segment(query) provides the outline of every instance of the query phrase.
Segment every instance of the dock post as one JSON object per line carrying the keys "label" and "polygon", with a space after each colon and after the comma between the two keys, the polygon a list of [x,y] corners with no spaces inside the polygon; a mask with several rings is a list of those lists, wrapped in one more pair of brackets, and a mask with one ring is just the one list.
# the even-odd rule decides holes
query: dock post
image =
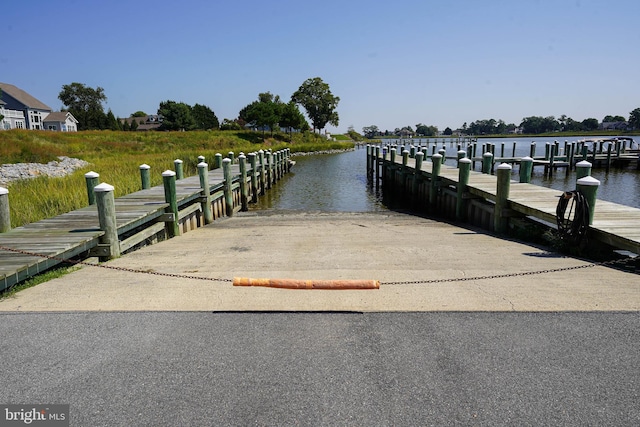
{"label": "dock post", "polygon": [[150,166],[146,164],[143,164],[139,166],[141,181],[142,189],[148,189],[151,187],[150,182]]}
{"label": "dock post", "polygon": [[419,200],[418,193],[419,182],[421,177],[421,172],[423,161],[424,154],[421,150],[415,153],[415,165],[412,184],[412,192],[411,190],[412,204],[413,206],[417,206]]}
{"label": "dock post", "polygon": [[259,194],[261,195],[265,195],[266,183],[265,158],[264,153],[264,149],[263,151],[262,149],[258,151],[258,158],[260,166],[260,179],[259,177],[260,185],[260,189]]}
{"label": "dock post", "polygon": [[8,195],[9,193],[8,188],[0,187],[0,233],[5,233],[11,230],[11,225],[10,218],[9,199]]}
{"label": "dock post", "polygon": [[214,169],[218,169],[222,167],[222,160],[223,158],[221,153],[216,153],[214,159],[214,163],[213,167]]}
{"label": "dock post", "polygon": [[100,261],[105,261],[116,258],[120,256],[120,247],[118,237],[116,218],[114,192],[114,187],[106,183],[103,183],[96,186],[94,189],[96,196],[96,202],[98,213],[100,228],[105,233],[98,239],[101,244],[109,246],[109,255],[105,256],[99,257]]}
{"label": "dock post", "polygon": [[200,155],[199,157],[198,155],[198,163],[205,163],[205,157],[204,155]]}
{"label": "dock post", "polygon": [[233,164],[235,159],[235,155],[233,151],[229,151],[231,152],[228,152],[227,158],[229,158],[231,162],[231,164]]}
{"label": "dock post", "polygon": [[89,171],[84,175],[86,183],[87,194],[88,198],[88,204],[93,206],[96,202],[96,198],[95,194],[94,189],[98,184],[99,174],[93,171]]}
{"label": "dock post", "polygon": [[510,191],[510,179],[512,168],[510,164],[502,163],[497,168],[497,182],[496,201],[494,209],[494,229],[497,233],[502,234],[506,233],[508,226],[508,217],[504,216],[504,211],[508,205],[507,203]]}
{"label": "dock post", "polygon": [[166,221],[166,228],[169,237],[173,237],[181,235],[180,234],[177,203],[176,186],[176,172],[168,170],[162,173],[164,190],[165,200],[169,205],[164,211],[168,214],[173,215],[173,221]]}
{"label": "dock post", "polygon": [[534,141],[532,141],[530,147],[530,152],[529,157],[533,158],[531,159],[535,158],[536,148],[536,142]]}
{"label": "dock post", "polygon": [[435,206],[437,198],[436,198],[441,167],[442,161],[442,155],[438,154],[434,154],[432,157],[432,167],[431,182],[429,196],[429,204],[433,207]]}
{"label": "dock post", "polygon": [[594,216],[596,200],[597,191],[600,184],[600,181],[590,176],[586,176],[577,180],[577,190],[581,192],[584,196],[587,201],[589,209],[589,225],[592,225]]}
{"label": "dock post", "polygon": [[580,179],[587,176],[590,176],[591,172],[592,164],[589,162],[585,160],[582,161],[577,163],[576,166],[576,179]]}
{"label": "dock post", "polygon": [[585,144],[587,143],[582,143],[581,153],[582,157],[582,161],[587,161],[588,155],[588,146]]}
{"label": "dock post", "polygon": [[472,161],[468,158],[464,158],[459,160],[459,176],[457,188],[456,209],[456,220],[462,221],[466,219],[466,204],[464,198],[464,193],[466,192],[470,174],[471,165]]}
{"label": "dock post", "polygon": [[181,159],[178,159],[174,160],[174,165],[176,176],[176,180],[179,180],[184,178],[183,166],[183,162]]}
{"label": "dock post", "polygon": [[612,159],[612,148],[613,148],[611,143],[610,142],[607,146],[606,168],[606,173],[610,172],[611,163]]}
{"label": "dock post", "polygon": [[375,180],[375,187],[379,189],[380,183],[380,170],[381,164],[380,166],[381,161],[380,156],[380,146],[376,146],[375,149],[375,155],[374,164],[375,170],[374,174]]}
{"label": "dock post", "polygon": [[519,183],[530,183],[533,167],[533,159],[530,157],[523,157],[520,163],[519,174],[520,178]]}
{"label": "dock post", "polygon": [[257,201],[258,186],[257,173],[257,168],[256,153],[254,152],[248,154],[249,163],[251,170],[250,183],[251,181],[251,195],[252,203],[256,203]]}
{"label": "dock post", "polygon": [[457,166],[459,169],[460,165],[460,160],[466,157],[466,151],[461,149],[457,151]]}
{"label": "dock post", "polygon": [[213,222],[213,214],[211,206],[211,198],[209,189],[208,178],[208,164],[205,162],[200,162],[197,166],[202,195],[201,208],[203,212],[204,222],[205,224],[209,224]]}
{"label": "dock post", "polygon": [[225,158],[222,163],[224,180],[223,185],[224,190],[225,206],[226,215],[230,217],[233,216],[233,197],[232,180],[231,163],[231,159]]}
{"label": "dock post", "polygon": [[243,153],[238,156],[239,167],[240,173],[240,183],[241,205],[241,211],[248,211],[248,195],[247,178],[246,157]]}
{"label": "dock post", "polygon": [[485,174],[490,174],[492,169],[493,161],[493,155],[491,152],[487,151],[487,152],[483,154],[482,169],[482,173]]}

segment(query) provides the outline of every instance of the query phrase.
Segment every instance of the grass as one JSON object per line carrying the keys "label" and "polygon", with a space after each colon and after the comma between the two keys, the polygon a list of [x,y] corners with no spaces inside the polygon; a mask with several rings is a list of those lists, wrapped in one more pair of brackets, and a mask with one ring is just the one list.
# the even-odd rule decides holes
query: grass
{"label": "grass", "polygon": [[115,187],[114,196],[119,197],[141,189],[139,166],[144,163],[151,165],[151,186],[162,185],[161,173],[165,170],[174,168],[174,160],[180,158],[183,162],[185,177],[197,174],[198,156],[202,155],[211,163],[216,153],[226,154],[230,151],[247,153],[269,148],[277,150],[287,147],[293,152],[309,152],[354,147],[351,141],[329,141],[318,135],[310,133],[288,135],[284,134],[264,135],[260,132],[242,131],[143,132],[87,131],[70,133],[24,130],[0,131],[0,164],[28,162],[46,163],[60,156],[79,158],[91,164],[63,178],[40,177],[33,179],[15,181],[8,184],[12,228],[85,207],[87,202],[84,174],[91,170],[100,174],[100,181],[109,183]]}

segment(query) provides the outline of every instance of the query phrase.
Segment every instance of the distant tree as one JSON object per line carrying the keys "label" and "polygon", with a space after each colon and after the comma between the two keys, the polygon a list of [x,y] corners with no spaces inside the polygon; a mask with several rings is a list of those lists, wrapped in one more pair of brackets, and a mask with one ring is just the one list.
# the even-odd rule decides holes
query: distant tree
{"label": "distant tree", "polygon": [[452,128],[448,127],[443,131],[443,135],[447,135],[448,136],[453,134]]}
{"label": "distant tree", "polygon": [[184,130],[186,131],[196,129],[196,123],[191,113],[191,107],[185,103],[168,100],[167,101],[161,102],[157,114],[164,118],[160,127],[161,130],[170,130],[174,131],[179,130]]}
{"label": "distant tree", "polygon": [[588,118],[584,120],[583,119],[582,124],[584,130],[588,131],[597,130],[599,125],[599,123],[597,119],[593,118]]}
{"label": "distant tree", "polygon": [[121,127],[119,122],[116,118],[110,108],[106,116],[107,126],[107,128],[114,131],[121,130]]}
{"label": "distant tree", "polygon": [[202,105],[196,103],[191,109],[191,114],[195,121],[197,129],[205,130],[212,129],[219,129],[219,122],[217,117],[213,111],[209,107]]}
{"label": "distant tree", "polygon": [[539,134],[559,130],[561,124],[552,116],[545,117],[535,116],[531,116],[523,119],[520,125],[524,133],[531,134]]}
{"label": "distant tree", "polygon": [[578,131],[582,131],[583,127],[582,123],[575,120],[569,117],[567,117],[564,126],[562,129],[564,131],[573,132]]}
{"label": "distant tree", "polygon": [[147,114],[145,112],[141,111],[138,111],[134,113],[129,117],[147,117]]}
{"label": "distant tree", "polygon": [[348,127],[347,135],[353,140],[356,141],[358,141],[362,140],[362,135],[357,132],[352,125]]}
{"label": "distant tree", "polygon": [[310,128],[304,116],[300,111],[295,103],[291,102],[282,105],[280,111],[280,116],[279,125],[287,129],[291,137],[292,130],[306,131]]}
{"label": "distant tree", "polygon": [[122,131],[131,131],[130,126],[127,120],[125,119],[121,121],[121,127]]}
{"label": "distant tree", "polygon": [[640,108],[637,108],[630,112],[630,113],[628,121],[629,125],[634,129],[640,129]]}
{"label": "distant tree", "polygon": [[222,124],[220,125],[220,129],[223,130],[242,130],[242,125],[237,122],[237,121],[226,118],[224,118]]}
{"label": "distant tree", "polygon": [[277,127],[281,119],[283,105],[278,95],[274,95],[268,92],[258,94],[258,100],[251,103],[241,109],[239,113],[239,118],[248,123],[263,130],[263,137],[266,129],[269,128],[271,132]]}
{"label": "distant tree", "polygon": [[608,115],[603,118],[602,122],[622,122],[626,121],[624,117],[618,115],[614,116],[610,115]]}
{"label": "distant tree", "polygon": [[380,132],[377,126],[375,125],[370,125],[372,126],[367,126],[362,128],[363,133],[366,138],[371,139],[378,135]]}
{"label": "distant tree", "polygon": [[102,87],[98,87],[94,89],[86,86],[80,83],[75,82],[68,85],[63,85],[58,97],[78,121],[78,130],[97,129],[105,129],[107,122],[102,102],[106,102],[107,98]]}
{"label": "distant tree", "polygon": [[338,126],[339,122],[339,117],[336,109],[340,99],[332,94],[328,84],[322,81],[321,77],[314,77],[306,80],[291,97],[292,101],[302,106],[306,111],[315,131],[317,129],[321,131],[328,123],[334,126]]}
{"label": "distant tree", "polygon": [[129,130],[132,131],[137,131],[137,130],[139,126],[139,122],[136,120],[131,120],[129,127]]}

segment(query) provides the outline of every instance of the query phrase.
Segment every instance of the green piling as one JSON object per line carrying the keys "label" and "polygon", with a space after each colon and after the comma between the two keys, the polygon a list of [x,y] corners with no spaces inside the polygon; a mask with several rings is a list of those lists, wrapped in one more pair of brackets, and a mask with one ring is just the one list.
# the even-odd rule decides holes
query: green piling
{"label": "green piling", "polygon": [[100,228],[105,233],[99,239],[100,244],[108,246],[110,255],[98,257],[100,261],[107,261],[116,258],[120,256],[120,249],[117,228],[114,193],[114,187],[106,183],[103,183],[96,186],[94,190],[96,197],[96,203]]}
{"label": "green piling", "polygon": [[8,188],[0,187],[0,233],[5,233],[11,230],[10,212],[9,199],[9,193]]}
{"label": "green piling", "polygon": [[472,161],[468,158],[461,158],[458,163],[459,175],[457,188],[456,209],[456,216],[457,220],[462,221],[466,219],[466,204],[464,198],[464,194],[467,190],[467,186],[469,181],[470,172]]}
{"label": "green piling", "polygon": [[520,162],[519,171],[519,179],[520,177],[519,183],[530,183],[532,174],[533,166],[533,159],[530,157],[523,157]]}
{"label": "green piling", "polygon": [[150,166],[146,164],[143,164],[139,166],[141,182],[142,189],[148,189],[151,187],[150,182],[151,182],[150,175]]}
{"label": "green piling", "polygon": [[592,225],[594,217],[596,201],[597,191],[600,184],[600,181],[590,176],[586,176],[577,180],[577,190],[581,192],[584,196],[587,201],[589,209],[589,225]]}
{"label": "green piling", "polygon": [[502,234],[506,233],[508,228],[508,217],[505,215],[505,211],[508,205],[508,200],[510,189],[510,180],[512,168],[510,164],[502,163],[497,168],[497,183],[496,198],[494,210],[494,228],[497,233]]}
{"label": "green piling", "polygon": [[93,206],[96,202],[96,198],[95,194],[94,189],[98,184],[99,174],[93,171],[89,171],[84,175],[86,183],[87,194],[88,198],[88,204]]}
{"label": "green piling", "polygon": [[174,167],[176,175],[176,180],[179,180],[184,178],[183,166],[183,162],[181,159],[178,159],[174,160]]}
{"label": "green piling", "polygon": [[166,221],[166,229],[169,237],[174,237],[180,235],[177,203],[176,184],[176,172],[169,170],[162,173],[164,190],[165,200],[169,205],[165,210],[165,213],[173,216],[173,219]]}
{"label": "green piling", "polygon": [[208,170],[208,164],[205,162],[201,162],[197,164],[198,171],[202,197],[201,204],[201,208],[203,212],[204,222],[205,224],[209,224],[213,222],[213,214],[211,204],[211,198],[209,189]]}
{"label": "green piling", "polygon": [[232,177],[231,166],[231,159],[225,158],[222,162],[223,173],[224,177],[224,195],[225,201],[226,215],[230,217],[233,216],[233,212],[234,208],[233,203]]}

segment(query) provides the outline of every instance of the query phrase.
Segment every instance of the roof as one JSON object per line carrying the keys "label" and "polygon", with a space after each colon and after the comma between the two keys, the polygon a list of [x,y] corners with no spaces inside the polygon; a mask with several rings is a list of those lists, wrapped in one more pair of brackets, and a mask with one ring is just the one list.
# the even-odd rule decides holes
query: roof
{"label": "roof", "polygon": [[15,99],[27,107],[30,108],[45,110],[51,111],[52,109],[48,106],[29,94],[23,90],[13,85],[5,83],[0,83],[0,88],[2,92],[7,94]]}
{"label": "roof", "polygon": [[43,122],[63,122],[67,121],[67,117],[71,117],[72,121],[78,122],[77,121],[70,112],[52,112],[43,119]]}

